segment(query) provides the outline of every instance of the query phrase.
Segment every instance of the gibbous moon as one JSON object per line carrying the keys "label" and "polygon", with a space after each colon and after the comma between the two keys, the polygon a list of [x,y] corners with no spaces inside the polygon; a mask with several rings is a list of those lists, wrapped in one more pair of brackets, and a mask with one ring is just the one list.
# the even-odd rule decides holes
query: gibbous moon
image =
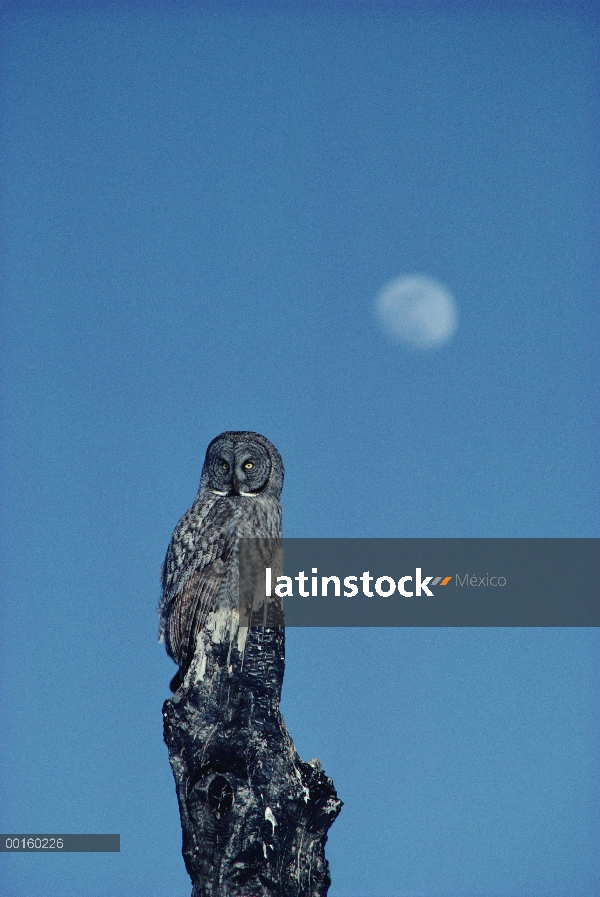
{"label": "gibbous moon", "polygon": [[397,278],[387,283],[379,292],[375,301],[375,312],[380,324],[389,337],[411,348],[418,349],[426,349],[439,346],[449,341],[455,332],[457,325],[457,315],[456,306],[452,295],[438,280],[422,275],[410,275]]}

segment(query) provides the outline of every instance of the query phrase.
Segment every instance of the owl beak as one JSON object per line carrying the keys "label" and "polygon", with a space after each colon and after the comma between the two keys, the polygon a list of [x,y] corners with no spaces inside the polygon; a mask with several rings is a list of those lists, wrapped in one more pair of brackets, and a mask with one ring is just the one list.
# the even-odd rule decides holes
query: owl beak
{"label": "owl beak", "polygon": [[239,494],[239,484],[237,478],[234,473],[232,480],[232,484],[231,485],[232,487],[229,494],[231,494],[235,495]]}

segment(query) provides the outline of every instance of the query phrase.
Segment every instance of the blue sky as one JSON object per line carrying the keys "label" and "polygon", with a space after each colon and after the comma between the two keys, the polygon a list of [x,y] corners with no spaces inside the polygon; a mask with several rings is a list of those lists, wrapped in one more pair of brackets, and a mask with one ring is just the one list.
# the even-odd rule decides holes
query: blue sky
{"label": "blue sky", "polygon": [[[597,21],[584,5],[460,5],[454,13],[429,4],[191,5],[30,5],[26,2],[2,7],[1,83],[2,209],[2,707],[0,830],[122,833],[121,855],[0,856],[9,897],[157,897],[188,894],[174,786],[162,737],[161,708],[174,667],[156,641],[159,570],[173,527],[195,496],[207,442],[224,429],[257,429],[276,444],[286,465],[284,535],[327,537],[598,537],[598,330]],[[296,630],[288,632],[283,714],[302,758],[320,757],[345,803],[328,842],[333,897],[589,897],[598,892],[598,636],[594,630]],[[455,296],[460,321],[454,339],[438,349],[410,353],[383,335],[374,317],[374,296],[390,278],[416,273],[439,279]]]}

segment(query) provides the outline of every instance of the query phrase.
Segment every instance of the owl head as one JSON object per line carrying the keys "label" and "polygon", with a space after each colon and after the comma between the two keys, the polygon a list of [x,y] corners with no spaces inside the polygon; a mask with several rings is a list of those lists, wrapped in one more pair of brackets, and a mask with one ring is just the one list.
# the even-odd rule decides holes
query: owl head
{"label": "owl head", "polygon": [[202,473],[200,488],[221,495],[236,495],[247,497],[263,494],[279,499],[283,483],[284,473],[283,464],[279,453],[269,440],[257,433],[249,431],[227,431],[213,439],[208,447]]}

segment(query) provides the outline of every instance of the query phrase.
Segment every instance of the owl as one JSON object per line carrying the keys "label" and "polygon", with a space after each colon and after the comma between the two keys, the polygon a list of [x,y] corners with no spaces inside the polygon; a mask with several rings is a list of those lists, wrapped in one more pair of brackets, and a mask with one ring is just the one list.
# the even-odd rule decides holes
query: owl
{"label": "owl", "polygon": [[165,642],[167,653],[180,667],[170,684],[173,693],[179,688],[193,659],[197,638],[210,612],[219,606],[236,607],[239,601],[237,572],[240,538],[281,539],[281,511],[280,498],[284,475],[283,463],[277,449],[262,435],[248,431],[228,431],[215,438],[208,446],[196,500],[175,527],[161,572],[162,597],[159,606],[159,640]]}

